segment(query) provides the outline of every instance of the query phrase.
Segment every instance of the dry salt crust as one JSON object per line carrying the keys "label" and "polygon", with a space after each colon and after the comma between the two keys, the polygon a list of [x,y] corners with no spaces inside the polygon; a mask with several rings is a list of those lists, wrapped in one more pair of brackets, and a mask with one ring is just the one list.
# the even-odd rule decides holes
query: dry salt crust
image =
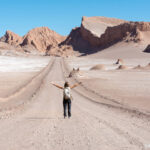
{"label": "dry salt crust", "polygon": [[13,94],[20,89],[25,85],[29,83],[31,79],[39,73],[43,68],[47,66],[47,65],[51,58],[45,57],[36,56],[38,57],[20,57],[0,56],[0,98],[4,98],[9,96],[12,94]]}
{"label": "dry salt crust", "polygon": [[30,58],[22,57],[14,57],[4,56],[0,56],[0,72],[32,72],[36,71],[35,72],[39,71],[48,64],[49,60],[49,58],[43,58],[41,57],[40,59],[35,57],[28,57]]}

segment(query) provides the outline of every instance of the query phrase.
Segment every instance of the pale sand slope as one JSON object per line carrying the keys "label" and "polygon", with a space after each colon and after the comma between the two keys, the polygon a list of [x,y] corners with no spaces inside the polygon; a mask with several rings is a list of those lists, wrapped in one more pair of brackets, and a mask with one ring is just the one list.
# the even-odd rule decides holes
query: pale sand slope
{"label": "pale sand slope", "polygon": [[[139,45],[135,44],[129,44],[121,42],[109,48],[95,54],[86,56],[86,57],[75,58],[71,58],[67,60],[69,67],[70,71],[73,67],[76,68],[80,68],[80,73],[79,73],[77,78],[83,82],[83,85],[89,89],[94,91],[100,95],[117,102],[121,103],[121,104],[126,106],[126,105],[134,108],[134,107],[142,111],[146,111],[150,112],[150,76],[150,69],[138,70],[132,69],[138,65],[145,66],[149,63],[150,63],[150,54],[141,52],[144,48],[143,44]],[[128,68],[130,69],[127,70],[115,70],[117,69],[119,65],[114,65],[118,58],[119,58],[123,59],[124,63],[124,65]],[[91,70],[89,69],[98,64],[104,64],[105,68],[105,70]]]}
{"label": "pale sand slope", "polygon": [[35,57],[14,57],[4,56],[0,56],[0,98],[8,97],[9,96],[16,92],[22,87],[28,83],[34,77],[48,64],[49,60],[49,58],[44,58],[39,56]]}
{"label": "pale sand slope", "polygon": [[140,59],[148,58],[148,59],[150,58],[150,54],[149,53],[145,53],[143,52],[145,48],[146,48],[148,44],[144,42],[145,43],[132,43],[120,42],[110,47],[98,52],[91,55],[87,55],[87,57],[92,58],[101,58],[116,59],[120,58],[127,59],[139,59],[140,62]]}
{"label": "pale sand slope", "polygon": [[[53,86],[48,82],[54,81],[63,86],[64,80],[64,76],[63,72],[65,72],[65,77],[68,73],[64,68],[64,66],[60,58],[56,58],[49,73],[42,83],[39,90],[35,92],[37,94],[31,99],[33,100],[25,99],[29,103],[25,103],[19,107],[9,110],[3,112],[3,117],[0,121],[0,149],[11,150],[9,149],[22,150],[26,149],[31,150],[51,150],[49,149],[58,150],[71,150],[81,150],[85,149],[94,150],[100,149],[115,150],[122,150],[126,149],[139,150],[149,147],[150,135],[150,126],[149,117],[142,115],[137,115],[134,111],[133,113],[124,111],[125,110],[114,108],[98,102],[103,101],[103,99],[79,86],[75,90],[71,91],[74,98],[72,108],[72,118],[68,119],[63,119],[62,96],[62,91]],[[30,85],[28,90],[29,90],[38,85],[34,84]],[[22,97],[26,96],[26,92]]]}

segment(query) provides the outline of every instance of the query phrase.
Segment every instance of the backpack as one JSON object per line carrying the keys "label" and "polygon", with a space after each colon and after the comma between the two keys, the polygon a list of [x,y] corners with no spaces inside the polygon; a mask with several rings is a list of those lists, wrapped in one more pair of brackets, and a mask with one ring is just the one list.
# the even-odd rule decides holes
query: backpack
{"label": "backpack", "polygon": [[65,87],[64,90],[64,99],[71,99],[70,87]]}

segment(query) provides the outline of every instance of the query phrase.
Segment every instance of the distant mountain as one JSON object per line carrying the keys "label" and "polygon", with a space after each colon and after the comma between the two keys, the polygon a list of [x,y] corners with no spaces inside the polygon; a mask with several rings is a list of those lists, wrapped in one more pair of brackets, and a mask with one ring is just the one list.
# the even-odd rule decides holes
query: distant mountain
{"label": "distant mountain", "polygon": [[119,19],[103,17],[83,17],[82,19],[81,26],[79,27],[74,28],[67,37],[62,36],[47,27],[41,27],[35,28],[31,30],[25,35],[22,37],[10,31],[6,31],[5,35],[4,36],[0,38],[0,42],[4,42],[10,45],[23,50],[25,52],[30,52],[33,50],[44,53],[47,55],[55,55],[64,56],[73,55],[74,51],[74,50],[80,52],[80,53],[89,54],[102,50],[116,43],[121,41],[138,43],[143,42],[148,43],[146,44],[147,46],[150,42],[150,22],[131,22]]}
{"label": "distant mountain", "polygon": [[18,35],[10,31],[6,31],[5,35],[4,36],[0,38],[0,42],[4,42],[14,46],[17,46],[22,48],[27,47],[30,49],[35,49],[41,52],[45,52],[51,49],[51,48],[56,46],[65,39],[65,37],[60,35],[55,32],[51,30],[47,27],[37,27],[39,28],[35,28],[29,31],[25,36],[21,37]]}
{"label": "distant mountain", "polygon": [[51,30],[47,27],[41,27],[33,29],[26,34],[23,38],[23,42],[20,45],[22,46],[31,45],[33,46],[38,50],[42,52],[44,52],[51,49],[53,47],[57,45],[64,40],[64,37]]}

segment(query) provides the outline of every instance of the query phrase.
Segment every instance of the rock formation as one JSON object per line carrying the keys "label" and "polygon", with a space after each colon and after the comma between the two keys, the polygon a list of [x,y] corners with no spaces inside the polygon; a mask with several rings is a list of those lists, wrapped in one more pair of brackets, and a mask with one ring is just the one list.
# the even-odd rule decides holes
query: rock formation
{"label": "rock formation", "polygon": [[81,25],[81,27],[73,29],[70,34],[67,38],[62,44],[72,45],[75,49],[79,50],[88,49],[92,50],[95,48],[102,49],[118,42],[124,40],[127,42],[131,41],[136,42],[138,42],[143,39],[142,38],[141,33],[146,31],[150,31],[150,23],[148,22],[130,22],[118,19],[102,17],[83,17]]}
{"label": "rock formation", "polygon": [[67,57],[75,55],[75,53],[72,47],[67,45],[63,45],[59,47],[56,45],[56,46],[51,48],[51,49],[46,51],[45,55],[48,56],[50,55],[57,56]]}
{"label": "rock formation", "polygon": [[[18,35],[10,31],[6,31],[5,35],[4,36],[0,38],[0,42],[8,44],[7,46],[3,46],[4,44],[1,46],[3,49],[7,49],[9,46],[10,44],[10,48],[12,45],[16,50],[20,49],[20,51],[31,53],[29,52],[33,51],[42,52],[52,54],[52,52],[48,52],[52,49],[53,49],[53,52],[58,53],[58,44],[64,40],[65,38],[66,37],[62,36],[51,30],[47,27],[40,27],[38,28],[32,29],[32,30],[28,32],[25,36],[21,37]],[[55,52],[54,48],[55,50],[57,46],[57,50]],[[63,47],[67,47],[69,46],[65,46]]]}
{"label": "rock formation", "polygon": [[23,41],[21,45],[22,47],[28,45],[34,46],[35,48],[41,52],[45,52],[49,50],[53,47],[57,45],[64,40],[64,37],[51,30],[47,27],[41,27],[33,29],[26,34],[23,38]]}
{"label": "rock formation", "polygon": [[5,35],[2,37],[0,39],[1,42],[4,42],[14,46],[18,46],[21,42],[22,44],[22,39],[23,41],[22,37],[21,37],[18,35],[8,30],[9,31],[6,31]]}
{"label": "rock formation", "polygon": [[[81,34],[84,39],[88,41],[91,45],[95,47],[100,45],[104,43],[102,42],[105,42],[106,35],[105,35],[106,34],[104,33],[109,34],[107,33],[106,32],[108,32],[107,29],[108,27],[112,27],[122,24],[120,23],[124,23],[125,21],[118,19],[102,17],[84,17],[82,18],[81,29]],[[103,38],[102,39],[102,40],[99,39]]]}
{"label": "rock formation", "polygon": [[117,69],[118,70],[123,70],[128,69],[128,67],[124,65],[120,65]]}
{"label": "rock formation", "polygon": [[124,63],[123,59],[118,59],[116,63],[115,64],[123,65]]}
{"label": "rock formation", "polygon": [[70,73],[68,77],[70,78],[74,76],[81,71],[80,70],[78,67],[77,69],[73,68],[73,69]]}
{"label": "rock formation", "polygon": [[150,44],[149,44],[144,51],[145,52],[150,53]]}
{"label": "rock formation", "polygon": [[87,48],[87,50],[91,48],[91,46],[89,42],[84,39],[83,38],[81,35],[81,28],[79,27],[77,27],[73,29],[72,30],[69,35],[66,39],[66,40],[59,44],[59,46],[65,45],[69,45],[73,47],[74,50],[81,50],[86,51]]}
{"label": "rock formation", "polygon": [[[1,39],[0,37],[0,42],[4,42],[14,46],[18,48],[23,48],[21,49],[25,52],[29,52],[35,50],[37,50],[37,52],[44,52],[46,56],[47,55],[55,55],[64,56],[75,55],[74,50],[78,51],[84,55],[94,53],[112,45],[120,41],[130,42],[130,41],[134,42],[138,42],[143,40],[147,35],[147,44],[149,40],[149,36],[146,34],[148,30],[150,36],[150,22],[130,22],[118,19],[113,18],[99,17],[83,17],[82,19],[81,26],[79,27],[74,28],[68,36],[67,38],[62,36],[51,30],[47,27],[40,27],[30,30],[25,36],[21,37],[18,35],[10,31],[6,31],[6,33]],[[150,47],[148,44],[148,46],[145,50],[145,52],[149,52]]]}
{"label": "rock formation", "polygon": [[0,50],[14,50],[15,48],[15,47],[5,42],[0,42]]}
{"label": "rock formation", "polygon": [[144,68],[140,65],[137,65],[137,66],[132,69],[135,69],[140,70]]}
{"label": "rock formation", "polygon": [[145,67],[145,69],[150,69],[150,63],[148,63]]}

